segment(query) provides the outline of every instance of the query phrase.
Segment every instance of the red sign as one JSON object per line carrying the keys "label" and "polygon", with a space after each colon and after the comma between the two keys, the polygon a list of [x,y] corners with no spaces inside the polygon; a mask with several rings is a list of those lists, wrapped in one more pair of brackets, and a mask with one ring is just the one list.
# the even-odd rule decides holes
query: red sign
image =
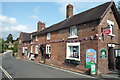
{"label": "red sign", "polygon": [[104,34],[110,34],[111,33],[110,29],[105,29],[104,32]]}

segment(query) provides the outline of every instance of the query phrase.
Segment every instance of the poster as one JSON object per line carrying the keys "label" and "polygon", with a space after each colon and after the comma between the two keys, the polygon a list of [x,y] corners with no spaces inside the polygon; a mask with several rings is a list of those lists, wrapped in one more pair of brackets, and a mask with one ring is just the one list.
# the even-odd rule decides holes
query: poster
{"label": "poster", "polygon": [[100,51],[100,58],[106,58],[106,49],[102,48]]}
{"label": "poster", "polygon": [[87,50],[86,51],[86,68],[91,68],[91,66],[92,64],[96,66],[96,51],[93,49],[89,49]]}

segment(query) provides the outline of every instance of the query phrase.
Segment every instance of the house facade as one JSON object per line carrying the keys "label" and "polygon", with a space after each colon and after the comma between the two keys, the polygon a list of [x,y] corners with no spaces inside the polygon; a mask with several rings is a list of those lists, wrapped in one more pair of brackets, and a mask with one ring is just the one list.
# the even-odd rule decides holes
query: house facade
{"label": "house facade", "polygon": [[[81,13],[74,15],[73,14],[73,5],[69,4],[66,8],[66,18],[65,20],[51,26],[47,28],[45,28],[45,24],[42,22],[38,22],[38,28],[36,32],[30,33],[25,33],[21,32],[19,42],[19,46],[18,51],[19,49],[19,54],[21,57],[26,56],[28,57],[25,59],[29,59],[32,56],[35,61],[42,62],[46,64],[53,65],[59,67],[64,68],[75,71],[84,73],[89,74],[90,72],[94,74],[100,74],[109,73],[110,70],[114,70],[116,69],[115,65],[116,66],[115,62],[117,57],[120,56],[120,36],[120,16],[117,11],[114,2],[108,2],[91,9]],[[93,68],[95,70],[92,72]]]}

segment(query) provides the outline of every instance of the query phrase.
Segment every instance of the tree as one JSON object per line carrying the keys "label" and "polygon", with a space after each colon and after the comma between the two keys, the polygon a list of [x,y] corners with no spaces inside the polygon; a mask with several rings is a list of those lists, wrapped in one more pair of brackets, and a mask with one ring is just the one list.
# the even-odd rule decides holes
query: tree
{"label": "tree", "polygon": [[18,50],[18,43],[17,41],[14,45],[13,49],[13,53],[17,52]]}
{"label": "tree", "polygon": [[117,8],[120,15],[120,2],[119,0]]}
{"label": "tree", "polygon": [[4,52],[4,40],[0,38],[0,53]]}
{"label": "tree", "polygon": [[9,42],[13,42],[13,35],[11,34],[9,34],[6,41],[8,43]]}

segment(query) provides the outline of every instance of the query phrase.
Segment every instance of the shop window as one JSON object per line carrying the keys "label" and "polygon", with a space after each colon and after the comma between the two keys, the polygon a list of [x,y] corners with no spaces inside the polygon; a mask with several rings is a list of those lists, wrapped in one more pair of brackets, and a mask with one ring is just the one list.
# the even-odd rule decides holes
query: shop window
{"label": "shop window", "polygon": [[78,27],[74,26],[70,28],[70,36],[67,38],[78,38],[77,33],[77,28]]}
{"label": "shop window", "polygon": [[48,45],[46,47],[46,54],[51,54],[51,47],[52,46]]}
{"label": "shop window", "polygon": [[79,60],[80,60],[80,43],[67,43],[67,50],[66,59]]}
{"label": "shop window", "polygon": [[47,33],[47,40],[50,40],[50,33]]}
{"label": "shop window", "polygon": [[115,49],[115,57],[120,57],[120,49]]}
{"label": "shop window", "polygon": [[107,20],[107,23],[108,27],[110,30],[111,31],[109,35],[111,36],[115,36],[114,33],[114,22],[113,22],[109,20]]}

